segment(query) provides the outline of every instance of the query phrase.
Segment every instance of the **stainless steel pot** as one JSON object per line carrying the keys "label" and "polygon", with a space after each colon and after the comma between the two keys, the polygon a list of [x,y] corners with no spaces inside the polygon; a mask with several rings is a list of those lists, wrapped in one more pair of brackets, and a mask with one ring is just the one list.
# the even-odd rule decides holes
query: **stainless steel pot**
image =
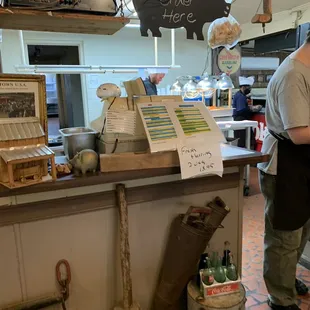
{"label": "stainless steel pot", "polygon": [[85,149],[95,150],[96,144],[96,132],[91,129],[83,127],[77,127],[75,128],[68,128],[60,129],[59,131],[62,136],[63,142],[64,152],[66,156],[69,160],[73,158],[77,153]]}

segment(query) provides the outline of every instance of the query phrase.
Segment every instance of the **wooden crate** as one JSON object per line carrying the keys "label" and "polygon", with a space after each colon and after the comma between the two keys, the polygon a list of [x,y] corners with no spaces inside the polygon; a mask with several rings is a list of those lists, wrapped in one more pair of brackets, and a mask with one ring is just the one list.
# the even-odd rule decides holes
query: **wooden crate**
{"label": "wooden crate", "polygon": [[158,168],[162,168],[179,167],[180,164],[178,155],[176,151],[168,151],[170,152],[150,153],[132,153],[110,154],[100,154],[100,169],[102,173],[111,172],[138,170],[151,169]]}

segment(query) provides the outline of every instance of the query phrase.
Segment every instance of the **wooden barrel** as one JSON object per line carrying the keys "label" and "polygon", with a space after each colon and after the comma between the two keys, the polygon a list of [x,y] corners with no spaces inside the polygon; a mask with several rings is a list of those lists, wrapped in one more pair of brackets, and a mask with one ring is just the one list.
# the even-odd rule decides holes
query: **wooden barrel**
{"label": "wooden barrel", "polygon": [[216,297],[212,297],[202,300],[197,300],[201,295],[201,293],[195,282],[191,280],[187,287],[187,297],[188,310],[218,310],[222,309],[237,310],[245,310],[246,296],[245,290],[242,284],[240,292],[233,293]]}

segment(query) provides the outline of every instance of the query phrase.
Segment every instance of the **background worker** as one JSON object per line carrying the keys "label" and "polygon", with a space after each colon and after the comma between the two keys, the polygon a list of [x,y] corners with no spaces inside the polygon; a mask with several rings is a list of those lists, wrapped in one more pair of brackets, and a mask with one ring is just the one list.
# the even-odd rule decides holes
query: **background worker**
{"label": "background worker", "polygon": [[[239,77],[239,91],[234,95],[232,107],[233,107],[233,117],[234,121],[239,121],[250,120],[254,111],[257,112],[263,107],[257,106],[253,110],[253,106],[249,105],[250,99],[251,89],[255,81],[254,77]],[[246,129],[243,130],[238,130],[234,131],[234,138],[238,140],[238,147],[246,147]],[[253,132],[251,138],[251,144],[255,143]]]}
{"label": "background worker", "polygon": [[157,95],[158,93],[157,89],[157,85],[159,85],[165,76],[165,74],[163,73],[153,73],[155,74],[151,74],[144,80],[143,81],[145,87],[146,93],[146,95],[150,96],[153,95]]}

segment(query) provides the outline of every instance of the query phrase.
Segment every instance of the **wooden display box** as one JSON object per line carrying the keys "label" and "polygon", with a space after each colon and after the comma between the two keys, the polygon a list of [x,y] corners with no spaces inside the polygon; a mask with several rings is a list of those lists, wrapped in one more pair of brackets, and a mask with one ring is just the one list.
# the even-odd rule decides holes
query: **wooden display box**
{"label": "wooden display box", "polygon": [[14,118],[2,119],[0,122],[0,184],[1,184],[9,188],[15,188],[22,187],[42,182],[44,177],[48,176],[48,161],[51,161],[51,173],[53,180],[56,180],[56,175],[55,156],[54,152],[45,145],[45,134],[38,118],[32,117],[28,117],[24,118]]}
{"label": "wooden display box", "polygon": [[166,151],[168,152],[152,153],[147,152],[143,153],[131,153],[109,154],[100,154],[100,169],[102,173],[111,172],[137,170],[160,168],[180,167],[178,153],[175,151]]}
{"label": "wooden display box", "polygon": [[[103,109],[102,116],[99,121],[99,126],[95,129],[99,132],[102,130],[101,123],[108,111],[118,111],[127,110],[136,111],[136,130],[135,135],[131,135],[123,133],[109,133],[105,131],[103,135],[99,136],[97,143],[99,154],[109,154],[113,153],[114,155],[122,153],[125,157],[114,157],[106,156],[101,160],[102,172],[107,172],[122,171],[121,167],[123,167],[123,171],[130,170],[136,170],[136,167],[145,167],[140,169],[156,168],[156,166],[150,164],[149,160],[158,160],[154,158],[163,159],[167,161],[171,161],[171,155],[165,155],[161,154],[158,156],[151,156],[147,152],[149,145],[141,117],[136,106],[136,104],[158,102],[178,102],[182,101],[182,96],[147,96],[142,79],[138,78],[139,79],[123,82],[129,97],[112,98],[106,100]],[[112,161],[112,164],[119,164],[119,168],[107,166],[106,160]],[[132,163],[131,167],[121,161],[124,159],[128,160]],[[170,166],[163,163],[165,168],[168,167],[174,167],[174,165]],[[140,164],[135,162],[135,160],[143,160]],[[140,154],[131,153],[129,152],[143,152]]]}
{"label": "wooden display box", "polygon": [[[209,298],[214,296],[218,296],[227,295],[233,293],[239,292],[241,287],[241,280],[239,276],[238,280],[234,281],[229,281],[229,280],[224,283],[218,283],[215,281],[213,285],[209,286],[205,285],[202,280],[201,279],[201,290],[204,292],[203,293],[204,298]],[[202,276],[202,271],[200,271],[200,278],[202,279],[203,275]]]}

